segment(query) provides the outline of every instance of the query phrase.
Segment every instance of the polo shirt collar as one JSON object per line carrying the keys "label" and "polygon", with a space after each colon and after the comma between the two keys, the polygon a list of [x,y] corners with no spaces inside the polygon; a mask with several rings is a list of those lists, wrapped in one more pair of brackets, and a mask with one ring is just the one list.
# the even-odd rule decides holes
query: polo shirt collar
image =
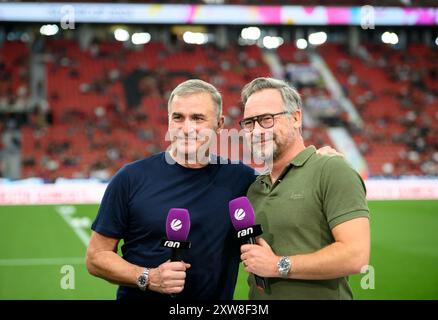
{"label": "polo shirt collar", "polygon": [[[293,166],[299,167],[304,165],[311,156],[315,153],[316,153],[316,148],[312,145],[310,145],[302,151],[293,159],[289,163],[286,168],[290,168],[288,167]],[[263,183],[271,184],[271,179],[270,181],[269,173],[265,174],[263,174],[259,176],[259,181]],[[285,171],[284,170],[282,175],[283,176]]]}
{"label": "polo shirt collar", "polygon": [[316,148],[312,145],[310,146],[309,146],[299,153],[290,163],[292,165],[298,167],[303,166],[308,159],[315,153],[316,153]]}

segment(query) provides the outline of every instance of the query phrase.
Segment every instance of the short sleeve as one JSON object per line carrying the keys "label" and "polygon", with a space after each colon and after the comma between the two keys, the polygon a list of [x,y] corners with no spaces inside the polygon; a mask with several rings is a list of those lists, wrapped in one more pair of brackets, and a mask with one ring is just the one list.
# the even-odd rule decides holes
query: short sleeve
{"label": "short sleeve", "polygon": [[363,181],[359,174],[341,157],[331,157],[324,165],[321,175],[321,182],[323,206],[330,229],[332,229],[337,225],[350,220],[360,217],[365,217],[369,218],[369,211],[366,199],[366,189]]}
{"label": "short sleeve", "polygon": [[128,217],[129,185],[129,179],[125,166],[114,175],[107,187],[101,202],[96,219],[92,225],[91,229],[100,234],[117,239],[123,239],[126,233]]}

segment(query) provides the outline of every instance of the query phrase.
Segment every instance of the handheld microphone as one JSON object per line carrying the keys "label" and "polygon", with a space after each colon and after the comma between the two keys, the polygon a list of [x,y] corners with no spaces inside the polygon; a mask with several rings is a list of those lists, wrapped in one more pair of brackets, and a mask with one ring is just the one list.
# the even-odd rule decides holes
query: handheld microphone
{"label": "handheld microphone", "polygon": [[[188,241],[186,241],[190,230],[190,218],[189,213],[187,209],[177,208],[170,208],[166,221],[166,231],[167,239],[162,239],[161,245],[164,247],[171,248],[171,255],[170,259],[172,262],[177,261],[182,261],[182,254],[183,250],[191,248],[191,243]],[[176,296],[176,294],[171,294],[172,298]]]}
{"label": "handheld microphone", "polygon": [[190,248],[191,243],[186,241],[190,230],[190,220],[189,213],[187,209],[175,208],[170,208],[166,221],[166,231],[167,239],[162,239],[162,246],[167,247],[172,249],[171,256],[171,261],[182,261],[181,253],[182,255],[182,250]]}
{"label": "handheld microphone", "polygon": [[[243,243],[252,244],[256,244],[256,237],[263,233],[261,225],[255,225],[255,219],[254,210],[248,198],[244,196],[234,199],[229,202],[229,212],[232,223],[237,232],[237,238]],[[257,275],[254,275],[256,282],[257,287],[262,290],[266,289],[266,279]]]}

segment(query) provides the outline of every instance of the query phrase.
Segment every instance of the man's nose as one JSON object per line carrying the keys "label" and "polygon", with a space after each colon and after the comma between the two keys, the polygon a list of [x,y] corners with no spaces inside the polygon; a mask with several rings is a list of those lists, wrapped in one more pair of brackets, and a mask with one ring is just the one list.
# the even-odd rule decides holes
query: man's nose
{"label": "man's nose", "polygon": [[184,122],[182,129],[184,134],[188,135],[189,134],[196,132],[195,124],[189,119],[186,119]]}
{"label": "man's nose", "polygon": [[257,120],[256,122],[255,120],[254,125],[254,127],[252,133],[256,135],[260,135],[264,133],[265,129],[261,126],[260,125]]}

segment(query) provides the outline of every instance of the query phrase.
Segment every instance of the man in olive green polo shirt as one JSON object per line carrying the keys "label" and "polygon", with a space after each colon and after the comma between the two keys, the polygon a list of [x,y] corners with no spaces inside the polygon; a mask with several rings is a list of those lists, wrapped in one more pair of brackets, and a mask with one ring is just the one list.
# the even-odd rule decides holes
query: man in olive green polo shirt
{"label": "man in olive green polo shirt", "polygon": [[257,78],[245,86],[242,92],[242,99],[245,106],[244,115],[241,125],[246,132],[246,138],[252,145],[254,154],[268,162],[272,159],[272,165],[268,173],[259,176],[248,190],[248,196],[255,209],[257,223],[262,225],[264,232],[254,245],[242,245],[241,250],[241,258],[247,272],[267,278],[268,288],[264,291],[257,289],[253,275],[249,277],[250,299],[352,299],[352,293],[348,283],[348,275],[359,273],[362,267],[368,264],[370,249],[369,211],[367,206],[365,186],[361,178],[342,157],[316,154],[313,146],[305,147],[301,134],[302,121],[301,102],[299,94],[285,82],[269,78]]}

